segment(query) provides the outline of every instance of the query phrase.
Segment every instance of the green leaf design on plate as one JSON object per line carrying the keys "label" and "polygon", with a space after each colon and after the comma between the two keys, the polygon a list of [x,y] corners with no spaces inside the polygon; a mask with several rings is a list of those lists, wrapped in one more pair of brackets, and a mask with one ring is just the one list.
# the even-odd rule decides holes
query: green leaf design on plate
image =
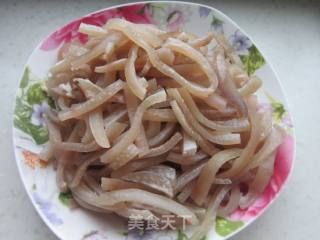
{"label": "green leaf design on plate", "polygon": [[248,75],[252,75],[255,71],[265,64],[265,60],[255,45],[253,45],[247,50],[249,50],[249,54],[247,55],[240,55],[240,58],[248,74]]}
{"label": "green leaf design on plate", "polygon": [[24,101],[23,102],[23,98],[21,98],[17,97],[16,102],[16,104],[14,114],[22,119],[29,119],[31,117],[32,111],[32,107]]}
{"label": "green leaf design on plate", "polygon": [[48,132],[47,128],[46,128],[42,126],[36,126],[30,123],[26,124],[30,126],[27,127],[29,127],[31,134],[32,137],[38,145],[42,144],[48,141]]}
{"label": "green leaf design on plate", "polygon": [[124,237],[128,236],[128,231],[122,231],[117,233],[120,235],[123,236],[126,236]]}
{"label": "green leaf design on plate", "polygon": [[148,3],[145,5],[145,9],[146,7],[151,13],[153,20],[158,21],[160,21],[161,17],[161,12],[165,10],[164,9],[165,5],[164,4],[156,3]]}
{"label": "green leaf design on plate", "polygon": [[240,221],[231,221],[225,218],[219,217],[217,217],[216,222],[216,232],[221,236],[226,236],[232,233],[243,226],[244,224],[244,222]]}
{"label": "green leaf design on plate", "polygon": [[14,126],[27,134],[31,136],[38,145],[42,144],[48,141],[48,132],[46,127],[41,125],[36,125],[32,124],[31,119],[34,105],[44,103],[42,102],[47,102],[50,107],[54,108],[54,103],[52,99],[48,95],[45,89],[44,81],[42,81],[34,77],[31,72],[29,67],[26,67],[23,76],[21,80],[20,86],[18,94],[16,98],[16,104],[14,114]]}
{"label": "green leaf design on plate", "polygon": [[14,114],[14,126],[18,128],[24,132],[32,136],[32,137],[35,141],[38,144],[42,144],[48,141],[48,132],[46,128],[42,126],[38,126],[31,124],[32,107],[26,102],[21,98],[17,97],[16,102],[16,106]]}
{"label": "green leaf design on plate", "polygon": [[275,120],[275,121],[279,123],[287,113],[287,112],[283,104],[272,97],[271,95],[267,94],[266,95],[271,104],[273,111],[273,116]]}
{"label": "green leaf design on plate", "polygon": [[[240,221],[231,221],[225,218],[219,217],[218,216],[216,220],[215,229],[216,231],[219,235],[224,237],[229,235],[235,231],[240,228],[244,225],[244,222]],[[187,235],[181,230],[180,229],[177,233],[177,240],[187,240],[189,239]],[[206,237],[204,237],[200,240],[206,240]]]}
{"label": "green leaf design on plate", "polygon": [[177,240],[188,240],[188,236],[181,230],[178,230],[177,236]]}
{"label": "green leaf design on plate", "polygon": [[70,206],[70,202],[72,199],[72,194],[70,192],[66,193],[61,192],[58,197],[58,198],[62,204],[68,207]]}
{"label": "green leaf design on plate", "polygon": [[[45,127],[41,126],[36,126],[31,123],[30,120],[32,109],[31,107],[24,103],[18,103],[21,100],[17,99],[17,103],[15,113],[14,120],[14,126],[19,129],[28,134],[31,135],[35,142],[39,145],[44,143],[48,141],[48,131]],[[19,109],[23,110],[19,112]]]}
{"label": "green leaf design on plate", "polygon": [[29,78],[30,70],[27,66],[24,71],[23,76],[20,82],[20,86],[19,87],[23,89],[24,88],[28,85],[29,81]]}
{"label": "green leaf design on plate", "polygon": [[161,10],[162,12],[163,8],[161,5],[161,4],[146,3],[145,5],[136,11],[136,15],[137,14],[141,15],[146,13],[145,12],[147,9],[151,14],[154,20],[156,20],[158,17]]}
{"label": "green leaf design on plate", "polygon": [[224,22],[215,16],[213,14],[212,18],[211,25],[218,25],[224,23]]}
{"label": "green leaf design on plate", "polygon": [[48,96],[47,92],[45,91],[44,82],[37,82],[29,87],[27,93],[27,102],[31,105],[38,104],[45,101],[52,107],[53,107],[53,103],[52,99]]}

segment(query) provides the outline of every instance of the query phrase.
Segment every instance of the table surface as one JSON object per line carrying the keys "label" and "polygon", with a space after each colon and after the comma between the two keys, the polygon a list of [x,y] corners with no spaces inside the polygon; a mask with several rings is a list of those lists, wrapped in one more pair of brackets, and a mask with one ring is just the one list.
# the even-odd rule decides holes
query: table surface
{"label": "table surface", "polygon": [[[209,3],[235,20],[255,41],[266,57],[273,65],[281,80],[288,97],[297,136],[297,152],[294,172],[287,186],[276,202],[267,210],[265,214],[249,227],[231,239],[234,240],[251,240],[256,239],[265,240],[269,239],[282,240],[319,239],[320,217],[320,189],[317,184],[320,180],[320,162],[318,158],[317,151],[320,141],[320,113],[318,105],[320,101],[320,26],[320,1],[261,1],[217,0]],[[0,239],[53,240],[57,239],[45,225],[35,211],[25,192],[16,167],[11,141],[12,111],[15,93],[23,66],[32,50],[40,40],[52,31],[74,19],[93,11],[127,1],[31,1],[0,1],[0,77],[0,151],[1,155],[0,180]]]}

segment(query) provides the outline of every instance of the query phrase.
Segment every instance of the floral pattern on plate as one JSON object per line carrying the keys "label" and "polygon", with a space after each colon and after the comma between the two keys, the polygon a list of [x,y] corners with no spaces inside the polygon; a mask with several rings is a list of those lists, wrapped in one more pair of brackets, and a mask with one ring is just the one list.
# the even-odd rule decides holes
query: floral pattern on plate
{"label": "floral pattern on plate", "polygon": [[24,156],[25,164],[27,165],[31,168],[33,169],[38,168],[43,168],[47,167],[48,163],[48,162],[41,160],[38,155],[30,151],[26,150],[22,150],[23,158]]}
{"label": "floral pattern on plate", "polygon": [[54,50],[63,43],[69,43],[72,39],[77,38],[81,43],[85,43],[88,39],[86,35],[77,31],[81,23],[92,24],[92,25],[101,26],[105,24],[109,19],[114,18],[124,18],[130,21],[138,23],[152,23],[151,15],[148,9],[145,4],[134,4],[136,5],[122,7],[100,11],[89,15],[74,21],[68,24],[62,28],[55,32],[50,35],[41,45],[40,49],[46,51]]}
{"label": "floral pattern on plate", "polygon": [[51,223],[56,226],[63,224],[63,220],[55,213],[55,209],[56,207],[52,202],[50,199],[45,199],[37,190],[37,188],[35,184],[34,184],[32,188],[32,197],[35,203],[39,208],[40,210],[48,220]]}
{"label": "floral pattern on plate", "polygon": [[49,107],[54,107],[53,101],[47,94],[44,86],[44,82],[38,79],[31,74],[29,67],[26,67],[22,78],[20,84],[16,99],[16,103],[14,113],[14,126],[29,135],[31,135],[36,144],[42,144],[48,141],[48,132],[45,126],[44,127],[43,114],[44,110]]}
{"label": "floral pattern on plate", "polygon": [[[23,181],[30,196],[38,211],[47,221],[48,226],[62,239],[104,240],[109,239],[115,240],[144,239],[155,239],[186,240],[189,233],[181,231],[165,232],[148,232],[143,234],[132,231],[128,232],[125,224],[112,225],[116,218],[103,218],[80,210],[72,211],[73,203],[72,195],[65,193],[59,193],[55,185],[55,174],[52,166],[40,160],[38,156],[38,149],[43,147],[48,140],[48,132],[44,124],[43,113],[48,107],[54,107],[53,101],[48,97],[44,83],[45,75],[35,76],[35,73],[44,72],[56,61],[57,51],[62,45],[76,39],[83,43],[87,41],[87,37],[78,31],[81,22],[101,26],[112,18],[125,18],[130,21],[138,23],[153,23],[168,31],[185,30],[199,34],[204,34],[211,30],[216,33],[223,34],[230,43],[236,50],[249,76],[256,74],[266,83],[264,91],[258,91],[259,98],[263,99],[261,106],[263,108],[272,109],[275,122],[285,127],[287,135],[284,141],[277,151],[274,174],[266,189],[248,209],[241,210],[239,209],[228,218],[217,218],[214,233],[210,235],[210,240],[218,240],[225,239],[246,226],[264,211],[279,193],[286,181],[291,170],[294,151],[294,143],[293,128],[282,91],[277,91],[280,87],[274,74],[256,46],[252,42],[230,19],[217,10],[200,5],[174,2],[149,2],[111,8],[96,12],[76,20],[59,29],[46,38],[34,52],[28,61],[17,92],[14,116],[14,135],[16,159]],[[23,150],[19,143],[23,142]]]}
{"label": "floral pattern on plate", "polygon": [[190,6],[186,5],[181,6],[181,4],[170,4],[166,5],[162,4],[152,4],[153,8],[155,8],[159,9],[158,14],[155,18],[157,22],[156,23],[162,28],[166,30],[171,32],[181,30],[190,19],[192,13],[190,10]]}

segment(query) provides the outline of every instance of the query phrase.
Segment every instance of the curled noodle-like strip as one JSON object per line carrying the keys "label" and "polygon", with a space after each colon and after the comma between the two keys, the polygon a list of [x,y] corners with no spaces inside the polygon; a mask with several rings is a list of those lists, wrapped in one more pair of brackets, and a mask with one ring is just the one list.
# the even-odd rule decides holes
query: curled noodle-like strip
{"label": "curled noodle-like strip", "polygon": [[146,51],[149,57],[151,64],[161,72],[166,75],[176,80],[180,84],[188,89],[191,93],[201,97],[205,97],[214,91],[214,86],[208,88],[193,84],[188,81],[167,65],[161,61],[153,48],[145,41],[143,39],[140,34],[134,31],[134,25],[121,19],[112,19],[108,21],[107,26],[108,29],[112,29],[120,31],[133,41],[133,42]]}

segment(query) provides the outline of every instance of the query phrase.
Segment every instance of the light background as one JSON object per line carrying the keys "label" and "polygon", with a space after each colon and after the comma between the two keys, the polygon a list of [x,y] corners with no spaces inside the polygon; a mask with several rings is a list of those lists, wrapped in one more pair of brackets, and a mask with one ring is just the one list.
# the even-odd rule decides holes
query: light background
{"label": "light background", "polygon": [[[319,157],[320,139],[320,1],[261,1],[217,0],[210,1],[210,5],[222,11],[238,23],[252,38],[271,63],[281,80],[288,97],[297,136],[297,152],[294,172],[288,184],[282,194],[266,213],[249,227],[231,239],[234,240],[289,240],[319,239],[320,221],[320,161]],[[44,224],[35,211],[24,190],[16,166],[11,143],[12,110],[14,101],[14,96],[24,64],[32,50],[47,34],[70,21],[88,13],[117,4],[129,2],[125,1],[0,1],[0,162],[0,239],[13,240],[17,239],[32,240],[53,240],[57,239]],[[202,4],[206,1],[196,1]]]}

